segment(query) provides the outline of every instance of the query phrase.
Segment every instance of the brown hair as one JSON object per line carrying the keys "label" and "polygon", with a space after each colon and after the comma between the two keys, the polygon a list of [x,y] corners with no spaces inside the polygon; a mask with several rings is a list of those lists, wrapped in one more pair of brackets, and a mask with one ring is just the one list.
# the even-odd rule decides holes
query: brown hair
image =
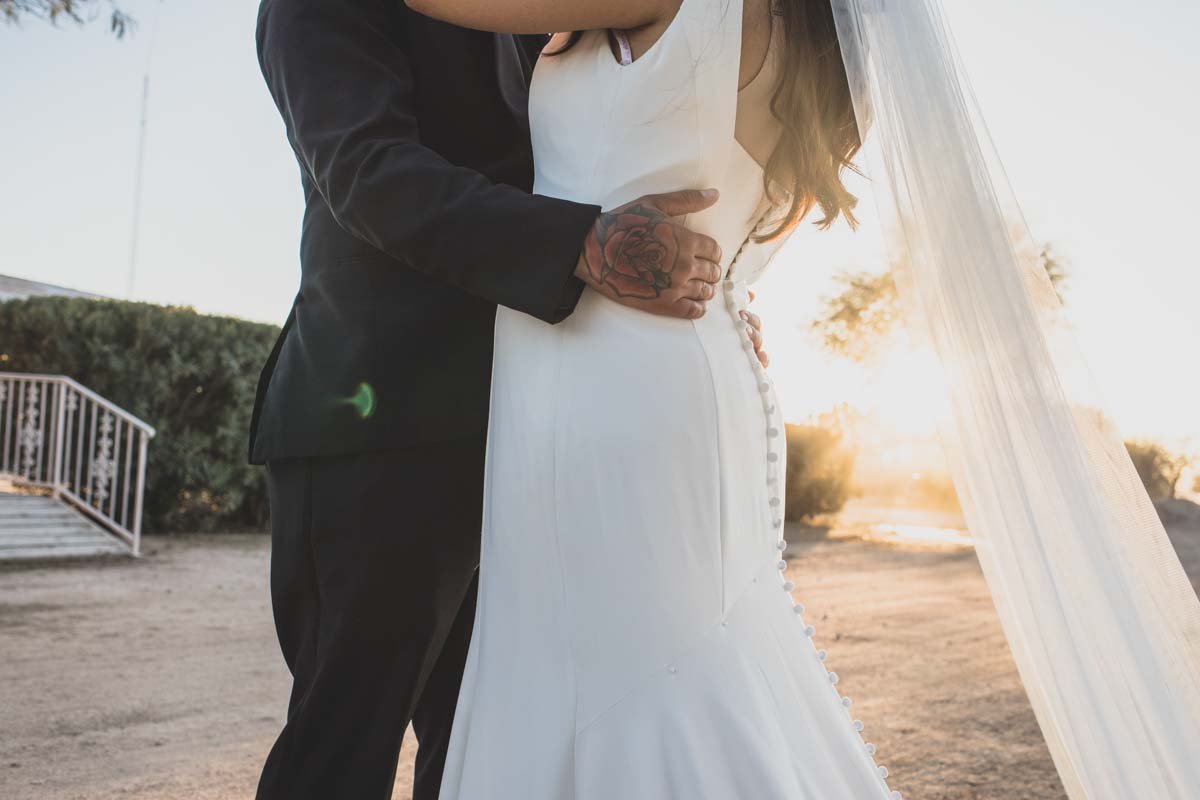
{"label": "brown hair", "polygon": [[[830,0],[771,0],[774,24],[783,24],[785,45],[779,72],[780,78],[771,102],[771,110],[782,125],[782,136],[764,168],[764,187],[769,199],[779,209],[786,209],[755,239],[766,241],[783,236],[818,206],[824,216],[814,224],[825,230],[841,215],[853,229],[858,224],[853,212],[858,199],[847,190],[842,180],[843,169],[858,171],[852,160],[862,147]],[[574,31],[564,45],[544,55],[553,56],[566,52],[578,42],[582,33]]]}
{"label": "brown hair", "polygon": [[782,136],[766,165],[764,183],[768,197],[778,208],[788,207],[771,230],[756,237],[761,241],[779,237],[819,206],[824,217],[815,224],[825,230],[841,215],[853,229],[858,224],[853,212],[858,200],[846,188],[841,178],[844,168],[858,172],[852,161],[862,146],[830,0],[772,0],[775,24],[783,23],[785,45],[780,66],[780,79],[771,103],[772,114],[783,124]]}

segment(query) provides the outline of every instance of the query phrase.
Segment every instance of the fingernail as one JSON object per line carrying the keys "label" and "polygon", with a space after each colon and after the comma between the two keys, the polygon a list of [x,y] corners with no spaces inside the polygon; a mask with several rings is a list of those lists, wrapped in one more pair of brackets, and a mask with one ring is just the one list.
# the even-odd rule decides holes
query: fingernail
{"label": "fingernail", "polygon": [[719,197],[719,191],[714,188],[710,188],[702,191],[701,193],[705,200],[711,200]]}

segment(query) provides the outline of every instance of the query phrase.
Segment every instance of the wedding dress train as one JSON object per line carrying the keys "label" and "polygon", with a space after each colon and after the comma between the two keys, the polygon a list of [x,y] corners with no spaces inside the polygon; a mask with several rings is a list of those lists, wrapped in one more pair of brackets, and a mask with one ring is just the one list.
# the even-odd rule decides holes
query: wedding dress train
{"label": "wedding dress train", "polygon": [[778,248],[748,239],[764,209],[762,169],[735,140],[742,11],[739,0],[685,0],[674,22],[648,53],[628,66],[615,61],[604,32],[589,32],[571,52],[538,63],[530,106],[539,193],[615,206],[642,195],[688,187],[719,187],[721,202],[687,223],[721,242],[728,272],[706,316],[693,322],[656,317],[619,306],[588,289],[571,318],[555,327],[502,307],[497,318],[478,615],[442,787],[442,800],[865,800],[892,796],[844,696],[781,572],[785,436],[775,393],[738,316],[748,303],[747,288]]}

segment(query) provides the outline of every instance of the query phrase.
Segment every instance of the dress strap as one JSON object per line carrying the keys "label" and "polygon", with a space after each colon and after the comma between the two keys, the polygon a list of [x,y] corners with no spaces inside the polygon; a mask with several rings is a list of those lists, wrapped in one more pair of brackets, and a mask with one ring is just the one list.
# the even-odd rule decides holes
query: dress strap
{"label": "dress strap", "polygon": [[619,52],[619,63],[623,66],[628,66],[634,62],[631,45],[626,31],[613,29],[611,33],[618,46]]}

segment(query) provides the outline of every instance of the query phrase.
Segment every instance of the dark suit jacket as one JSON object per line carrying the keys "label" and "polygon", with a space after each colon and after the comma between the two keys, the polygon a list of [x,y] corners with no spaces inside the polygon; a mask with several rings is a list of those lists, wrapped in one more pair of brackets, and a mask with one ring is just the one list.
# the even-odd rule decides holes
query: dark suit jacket
{"label": "dark suit jacket", "polygon": [[408,9],[402,0],[262,0],[257,39],[261,67],[299,162],[306,203],[301,244],[301,283],[290,318],[262,374],[251,432],[251,461],[338,454],[396,448],[477,435],[486,429],[495,305],[501,304],[553,323],[571,313],[583,287],[572,274],[585,235],[599,212],[599,208],[531,195],[532,165],[526,109],[528,82],[539,41],[467,30],[431,20]]}

